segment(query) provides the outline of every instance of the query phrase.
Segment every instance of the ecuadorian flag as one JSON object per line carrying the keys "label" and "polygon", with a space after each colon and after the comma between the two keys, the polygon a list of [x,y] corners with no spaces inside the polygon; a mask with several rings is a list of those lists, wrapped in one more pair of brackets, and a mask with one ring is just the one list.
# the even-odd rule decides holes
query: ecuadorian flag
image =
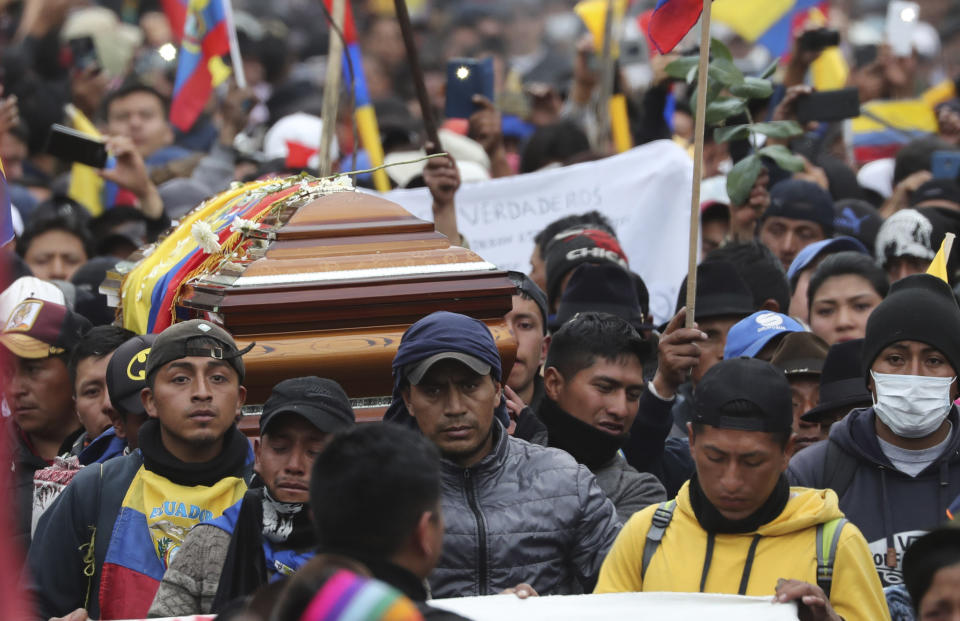
{"label": "ecuadorian flag", "polygon": [[191,486],[179,485],[141,466],[126,493],[112,533],[96,533],[110,538],[102,570],[99,596],[102,619],[144,619],[170,561],[178,551],[190,528],[198,523],[218,517],[227,509],[241,500],[247,488],[245,481],[239,476],[225,477],[212,486]]}
{"label": "ecuadorian flag", "polygon": [[824,0],[716,0],[712,6],[712,19],[728,26],[744,39],[752,43],[756,42],[767,48],[774,57],[784,56],[790,49],[793,22],[799,16],[814,7],[819,7],[826,13]]}
{"label": "ecuadorian flag", "polygon": [[185,20],[171,105],[170,120],[181,131],[188,132],[204,108],[214,88],[229,77],[230,70],[221,58],[230,52],[225,9],[223,3],[228,0],[190,0]]}
{"label": "ecuadorian flag", "polygon": [[936,132],[938,128],[937,121],[932,107],[921,99],[913,100],[872,101],[862,105],[861,116],[850,120],[850,129],[854,158],[860,164],[883,158],[893,157],[902,146],[915,139]]}
{"label": "ecuadorian flag", "polygon": [[[345,46],[343,54],[342,71],[345,88],[349,89],[352,83],[354,97],[354,116],[359,138],[370,159],[371,167],[379,167],[385,162],[379,127],[366,82],[363,67],[363,61],[350,1],[344,3],[343,33]],[[387,192],[392,188],[385,170],[380,169],[372,173],[375,188],[380,192]],[[324,0],[327,9],[332,12],[332,0]]]}

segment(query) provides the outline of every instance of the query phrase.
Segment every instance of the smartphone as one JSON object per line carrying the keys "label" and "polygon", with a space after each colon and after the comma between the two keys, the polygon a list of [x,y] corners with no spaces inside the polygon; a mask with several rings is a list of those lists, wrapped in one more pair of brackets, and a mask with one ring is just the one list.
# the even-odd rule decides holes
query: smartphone
{"label": "smartphone", "polygon": [[840,36],[838,31],[825,28],[817,28],[803,33],[798,40],[798,49],[808,51],[821,51],[829,47],[839,46],[840,42]]}
{"label": "smartphone", "polygon": [[88,36],[69,39],[67,43],[71,52],[72,62],[72,66],[82,71],[92,67],[100,70],[101,67],[95,47],[93,38]]}
{"label": "smartphone", "polygon": [[104,142],[93,138],[76,130],[55,123],[51,128],[44,151],[66,161],[84,164],[98,169],[103,168],[106,164],[108,156],[107,150]]}
{"label": "smartphone", "polygon": [[797,119],[801,124],[813,121],[832,122],[860,116],[860,108],[859,93],[857,88],[847,88],[838,90],[815,92],[798,98],[796,105]]}
{"label": "smartphone", "polygon": [[891,0],[888,6],[886,22],[886,41],[895,55],[900,57],[911,56],[913,52],[913,40],[920,12],[920,5],[915,2],[903,0]]}
{"label": "smartphone", "polygon": [[482,95],[494,102],[494,81],[492,56],[481,60],[462,58],[449,60],[447,64],[447,75],[445,113],[447,118],[469,118],[477,108],[473,101],[474,95]]}
{"label": "smartphone", "polygon": [[935,179],[945,179],[956,180],[960,179],[960,152],[956,151],[936,151],[932,154],[931,161],[931,170]]}

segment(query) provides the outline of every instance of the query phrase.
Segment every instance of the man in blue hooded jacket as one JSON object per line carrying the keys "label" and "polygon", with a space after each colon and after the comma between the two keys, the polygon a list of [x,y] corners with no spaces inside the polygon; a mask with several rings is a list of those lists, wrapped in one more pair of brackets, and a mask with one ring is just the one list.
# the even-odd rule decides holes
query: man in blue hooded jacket
{"label": "man in blue hooded jacket", "polygon": [[394,388],[392,404],[384,418],[389,421],[415,427],[440,450],[442,458],[442,508],[445,523],[443,553],[429,581],[434,598],[496,594],[526,582],[540,595],[590,592],[619,527],[613,504],[605,497],[592,474],[565,452],[534,445],[507,435],[504,425],[508,423],[502,391],[501,358],[489,329],[481,321],[449,312],[435,312],[412,325],[404,335],[393,363]]}
{"label": "man in blue hooded jacket", "polygon": [[902,279],[893,285],[889,295],[872,313],[867,324],[861,360],[864,380],[873,397],[874,406],[855,410],[832,426],[828,440],[814,445],[794,456],[787,471],[793,485],[835,489],[840,500],[840,509],[861,530],[868,542],[884,586],[902,584],[901,561],[904,552],[915,539],[944,520],[949,503],[960,493],[960,418],[953,402],[958,396],[956,376],[960,363],[960,311],[949,285],[934,276],[919,274]]}

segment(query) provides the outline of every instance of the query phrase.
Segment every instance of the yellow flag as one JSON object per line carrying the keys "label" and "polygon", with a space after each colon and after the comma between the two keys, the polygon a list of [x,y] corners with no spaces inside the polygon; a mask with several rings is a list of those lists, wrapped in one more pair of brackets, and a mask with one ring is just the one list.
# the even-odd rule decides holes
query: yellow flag
{"label": "yellow flag", "polygon": [[[96,169],[82,164],[74,163],[71,169],[70,179],[67,193],[69,198],[75,200],[82,205],[94,216],[98,216],[103,212],[102,195],[104,181]],[[73,128],[89,136],[99,139],[101,135],[91,121],[78,109],[72,104],[68,104],[65,108],[66,116]]]}
{"label": "yellow flag", "polygon": [[[582,0],[574,6],[574,10],[587,27],[593,37],[595,49],[598,53],[603,50],[605,23],[608,4],[607,0]],[[614,7],[615,15],[622,18],[626,10],[627,0],[616,0]],[[617,58],[619,51],[616,45],[618,37],[615,37],[611,51],[612,57]]]}
{"label": "yellow flag", "polygon": [[954,238],[954,233],[947,233],[939,250],[932,261],[927,271],[927,274],[935,276],[945,282],[949,283],[948,274],[947,263]]}

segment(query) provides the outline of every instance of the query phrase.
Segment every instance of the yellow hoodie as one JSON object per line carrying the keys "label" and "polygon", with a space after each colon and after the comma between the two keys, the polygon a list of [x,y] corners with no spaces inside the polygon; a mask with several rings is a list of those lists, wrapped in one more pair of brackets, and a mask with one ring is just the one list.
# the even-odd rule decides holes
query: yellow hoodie
{"label": "yellow hoodie", "polygon": [[[816,584],[816,525],[844,516],[838,508],[838,500],[834,491],[792,487],[787,505],[779,516],[753,533],[716,535],[712,559],[708,568],[704,592],[738,594],[748,552],[755,535],[760,535],[747,585],[746,596],[773,596],[779,578],[794,579]],[[641,578],[641,566],[647,533],[657,505],[651,506],[633,515],[623,528],[603,564],[595,593],[643,591],[698,592],[704,567],[707,533],[699,524],[691,507],[688,481],[679,491],[674,515],[646,571],[645,580]],[[851,523],[846,523],[841,533],[837,549],[830,600],[835,611],[847,621],[876,621],[890,618],[883,592],[866,542],[859,530]]]}

